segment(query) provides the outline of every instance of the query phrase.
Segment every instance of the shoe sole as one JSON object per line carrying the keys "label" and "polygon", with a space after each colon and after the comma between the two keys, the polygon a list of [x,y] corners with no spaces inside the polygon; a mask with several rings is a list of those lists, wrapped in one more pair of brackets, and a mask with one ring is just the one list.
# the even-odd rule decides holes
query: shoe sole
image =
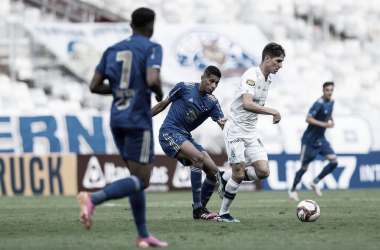
{"label": "shoe sole", "polygon": [[223,190],[224,186],[222,180],[221,181],[222,177],[219,172],[216,175],[216,177],[218,181],[219,185],[218,190],[218,194],[221,199],[223,199],[224,195],[224,191]]}
{"label": "shoe sole", "polygon": [[235,221],[223,220],[217,219],[218,222],[224,222],[235,223],[233,222],[237,223],[241,221],[236,220]]}
{"label": "shoe sole", "polygon": [[199,219],[206,220],[216,220],[217,216],[206,218],[208,219],[205,219],[201,217],[197,217],[193,216],[193,219],[196,220],[201,220]]}
{"label": "shoe sole", "polygon": [[80,206],[81,211],[80,214],[80,221],[84,229],[90,230],[91,226],[91,218],[90,218],[87,204],[88,200],[88,193],[86,192],[80,192],[77,196],[77,200]]}

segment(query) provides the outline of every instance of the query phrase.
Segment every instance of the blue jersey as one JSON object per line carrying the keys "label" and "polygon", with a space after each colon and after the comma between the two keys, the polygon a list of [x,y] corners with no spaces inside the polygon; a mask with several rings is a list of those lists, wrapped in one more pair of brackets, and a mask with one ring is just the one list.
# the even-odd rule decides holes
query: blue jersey
{"label": "blue jersey", "polygon": [[152,129],[151,97],[151,91],[148,87],[146,79],[146,70],[151,67],[160,68],[162,60],[162,49],[160,45],[152,42],[143,35],[132,35],[131,37],[116,44],[110,47],[105,51],[99,64],[96,68],[96,71],[104,76],[108,79],[114,98],[111,110],[111,127],[131,128]]}
{"label": "blue jersey", "polygon": [[160,130],[160,134],[165,133],[179,132],[179,133],[191,135],[190,132],[195,129],[205,121],[209,116],[214,120],[225,117],[220,107],[220,105],[216,97],[211,94],[201,95],[198,88],[199,83],[190,82],[188,83],[180,82],[173,88],[169,94],[169,99],[172,103],[168,114]]}
{"label": "blue jersey", "polygon": [[[319,121],[326,122],[328,122],[331,118],[332,113],[333,109],[334,101],[330,101],[330,103],[327,103],[325,99],[322,97],[316,101],[313,105],[308,114],[308,116],[310,116]],[[313,145],[317,146],[322,144],[326,139],[324,135],[326,128],[309,124],[306,131],[304,133],[302,139],[302,143],[305,144]]]}

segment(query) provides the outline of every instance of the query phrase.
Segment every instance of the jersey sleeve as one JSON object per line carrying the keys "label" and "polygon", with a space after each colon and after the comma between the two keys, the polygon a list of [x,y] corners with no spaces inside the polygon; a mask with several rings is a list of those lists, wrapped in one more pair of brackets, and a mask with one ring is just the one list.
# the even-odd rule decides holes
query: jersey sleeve
{"label": "jersey sleeve", "polygon": [[103,54],[101,59],[95,70],[97,72],[105,76],[106,74],[107,58],[107,57],[109,50],[107,49]]}
{"label": "jersey sleeve", "polygon": [[241,82],[242,86],[241,91],[241,95],[248,93],[254,95],[256,94],[256,87],[257,76],[256,78],[255,74],[243,74],[243,75],[241,78]]}
{"label": "jersey sleeve", "polygon": [[310,116],[314,118],[315,118],[323,105],[318,101],[316,102],[315,102],[311,108],[308,113],[308,116]]}
{"label": "jersey sleeve", "polygon": [[220,118],[224,118],[224,114],[223,114],[222,110],[218,101],[216,101],[216,103],[212,108],[210,114],[210,116],[214,121],[219,119]]}
{"label": "jersey sleeve", "polygon": [[149,47],[148,55],[146,61],[146,65],[147,69],[150,68],[156,68],[160,69],[161,68],[162,60],[162,48],[159,44],[155,44],[155,45],[150,48]]}
{"label": "jersey sleeve", "polygon": [[183,92],[186,88],[183,82],[178,83],[170,92],[169,95],[169,100],[172,102],[176,100],[181,96]]}

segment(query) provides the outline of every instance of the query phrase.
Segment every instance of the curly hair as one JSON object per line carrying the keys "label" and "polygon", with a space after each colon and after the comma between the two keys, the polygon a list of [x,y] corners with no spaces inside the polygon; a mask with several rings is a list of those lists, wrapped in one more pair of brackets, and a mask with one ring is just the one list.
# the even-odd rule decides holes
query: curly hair
{"label": "curly hair", "polygon": [[132,16],[132,24],[137,28],[141,28],[143,27],[154,20],[155,16],[155,12],[152,10],[148,8],[139,8],[134,11],[133,12],[131,18]]}
{"label": "curly hair", "polygon": [[208,77],[211,75],[217,76],[217,77],[221,78],[221,74],[220,70],[216,67],[211,65],[212,66],[209,66],[205,69],[204,74],[207,78]]}
{"label": "curly hair", "polygon": [[286,54],[284,48],[279,44],[272,42],[268,44],[264,47],[262,54],[262,61],[264,61],[266,55],[267,55],[271,58],[276,57],[278,57],[282,55],[286,56]]}

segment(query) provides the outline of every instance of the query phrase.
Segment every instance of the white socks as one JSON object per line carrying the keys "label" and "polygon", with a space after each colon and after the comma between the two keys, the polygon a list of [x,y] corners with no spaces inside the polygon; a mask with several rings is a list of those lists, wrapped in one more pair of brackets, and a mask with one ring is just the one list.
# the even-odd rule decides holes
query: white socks
{"label": "white socks", "polygon": [[225,188],[225,192],[221,208],[219,215],[221,215],[229,213],[229,208],[236,195],[238,189],[240,185],[231,179],[229,179],[227,183]]}
{"label": "white socks", "polygon": [[225,172],[222,177],[224,180],[228,182],[228,181],[232,176],[232,172]]}
{"label": "white socks", "polygon": [[[244,181],[250,181],[259,180],[259,179],[256,174],[255,169],[252,167],[248,167],[250,168],[245,169],[245,174]],[[225,172],[222,177],[225,181],[228,181],[232,176],[232,172]]]}
{"label": "white socks", "polygon": [[244,180],[251,181],[255,180],[259,180],[259,179],[256,174],[255,169],[256,168],[251,167],[253,168],[247,168],[245,171],[245,176]]}

